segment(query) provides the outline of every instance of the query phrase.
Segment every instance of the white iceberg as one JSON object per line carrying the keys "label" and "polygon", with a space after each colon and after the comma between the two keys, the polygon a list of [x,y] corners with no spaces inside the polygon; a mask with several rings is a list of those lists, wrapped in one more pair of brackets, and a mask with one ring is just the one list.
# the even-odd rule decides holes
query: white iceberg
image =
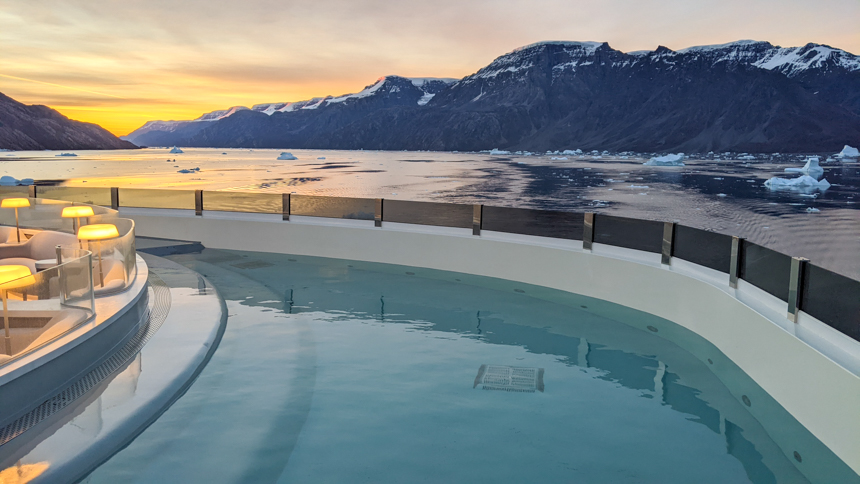
{"label": "white iceberg", "polygon": [[581,149],[578,149],[574,150],[565,150],[560,154],[569,156],[572,155],[582,155],[583,153]]}
{"label": "white iceberg", "polygon": [[648,166],[685,166],[682,160],[684,159],[684,153],[679,153],[677,154],[670,154],[658,157],[653,157],[648,161],[642,164]]}
{"label": "white iceberg", "polygon": [[289,152],[283,152],[278,156],[277,160],[297,160],[298,158],[293,155]]}
{"label": "white iceberg", "polygon": [[169,153],[174,154],[179,154],[184,153],[182,149],[181,149],[176,146],[174,146],[169,152]]}
{"label": "white iceberg", "polygon": [[830,188],[830,183],[825,179],[819,181],[812,177],[807,175],[803,175],[794,179],[788,179],[776,177],[771,178],[764,183],[764,186],[772,190],[792,190],[811,191],[817,189],[823,191]]}
{"label": "white iceberg", "polygon": [[845,158],[856,158],[860,157],[860,151],[858,148],[852,147],[848,145],[844,145],[844,146],[841,152],[835,155],[836,157],[844,159]]}
{"label": "white iceberg", "polygon": [[819,157],[813,156],[808,158],[805,165],[801,168],[785,168],[785,173],[801,173],[806,175],[817,176],[823,174],[823,168],[819,164]]}
{"label": "white iceberg", "polygon": [[15,186],[17,185],[17,181],[18,180],[13,177],[9,176],[4,176],[0,177],[0,186]]}
{"label": "white iceberg", "polygon": [[510,151],[501,150],[497,149],[493,149],[488,153],[491,155],[509,155],[510,153]]}

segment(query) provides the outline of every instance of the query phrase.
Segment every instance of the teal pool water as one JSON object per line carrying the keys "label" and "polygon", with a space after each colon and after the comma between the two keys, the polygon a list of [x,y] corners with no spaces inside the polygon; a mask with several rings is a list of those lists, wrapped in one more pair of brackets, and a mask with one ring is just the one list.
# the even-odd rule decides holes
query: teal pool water
{"label": "teal pool water", "polygon": [[[804,474],[842,479],[853,474],[714,348],[670,322],[609,303],[539,287],[448,272],[329,259],[206,249],[201,253],[169,257],[209,278],[227,302],[229,320],[219,348],[192,388],[141,435],[87,478],[90,483],[139,482],[309,483],[378,482],[545,482],[764,483],[809,482]],[[778,445],[754,416],[753,409],[787,430]]]}

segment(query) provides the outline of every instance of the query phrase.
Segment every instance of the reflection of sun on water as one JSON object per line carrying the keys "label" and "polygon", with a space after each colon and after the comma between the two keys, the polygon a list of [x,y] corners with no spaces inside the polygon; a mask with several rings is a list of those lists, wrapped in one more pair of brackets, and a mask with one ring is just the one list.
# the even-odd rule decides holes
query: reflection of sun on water
{"label": "reflection of sun on water", "polygon": [[0,484],[23,484],[31,481],[46,471],[50,464],[47,462],[41,462],[33,464],[21,464],[20,462],[15,465],[4,470],[0,471]]}

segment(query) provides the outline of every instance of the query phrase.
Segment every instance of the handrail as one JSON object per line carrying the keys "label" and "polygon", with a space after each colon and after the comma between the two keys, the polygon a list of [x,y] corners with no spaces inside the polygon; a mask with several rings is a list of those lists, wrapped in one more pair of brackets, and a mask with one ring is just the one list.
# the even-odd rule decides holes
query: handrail
{"label": "handrail", "polygon": [[[482,230],[582,241],[584,250],[591,250],[594,244],[602,244],[660,254],[663,264],[671,266],[673,259],[681,259],[727,274],[733,287],[737,287],[737,280],[742,280],[784,301],[788,320],[796,323],[798,312],[803,311],[855,340],[860,341],[860,282],[814,265],[804,258],[789,256],[734,236],[708,231],[670,222],[635,219],[596,213],[583,213],[444,203],[266,193],[248,193],[229,191],[102,188],[105,193],[110,193],[110,204],[115,210],[124,207],[194,210],[195,215],[202,216],[206,210],[277,214],[286,222],[294,215],[374,221],[375,228],[388,222],[430,225],[470,229],[473,236],[480,236]],[[71,199],[77,192],[75,187],[65,187],[62,191],[45,189],[45,196],[67,195]],[[37,199],[43,187],[30,187],[28,194]],[[16,195],[23,187],[10,187]],[[83,186],[80,193],[95,189]],[[0,186],[0,198],[7,193]]]}

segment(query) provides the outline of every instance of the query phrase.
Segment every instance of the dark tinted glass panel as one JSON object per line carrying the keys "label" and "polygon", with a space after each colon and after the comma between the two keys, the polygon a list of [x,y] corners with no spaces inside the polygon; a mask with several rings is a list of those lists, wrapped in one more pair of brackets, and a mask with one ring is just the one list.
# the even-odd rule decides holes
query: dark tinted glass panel
{"label": "dark tinted glass panel", "polygon": [[278,214],[282,213],[283,207],[283,201],[281,193],[256,193],[225,191],[203,191],[203,209],[214,211],[246,212],[253,213],[273,213]]}
{"label": "dark tinted glass panel", "polygon": [[597,214],[595,217],[594,242],[638,250],[660,253],[662,248],[663,222],[641,220]]}
{"label": "dark tinted glass panel", "polygon": [[472,228],[473,210],[473,205],[463,205],[429,202],[402,201],[396,200],[385,200],[383,207],[383,220],[391,222],[468,228]]}
{"label": "dark tinted glass panel", "polygon": [[29,187],[25,186],[11,186],[9,187],[0,187],[0,198],[27,198],[29,193]]}
{"label": "dark tinted glass panel", "polygon": [[195,209],[195,192],[190,190],[148,189],[118,188],[119,207],[157,208],[170,209]]}
{"label": "dark tinted glass panel", "polygon": [[583,231],[583,213],[577,213],[484,206],[482,213],[482,229],[486,230],[520,234],[568,239],[581,240]]}
{"label": "dark tinted glass panel", "polygon": [[759,288],[785,301],[788,301],[788,291],[790,279],[790,272],[791,258],[786,255],[746,241],[742,245],[742,249],[740,277]]}
{"label": "dark tinted glass panel", "polygon": [[713,269],[728,273],[730,268],[731,254],[731,236],[680,225],[676,225],[674,235],[673,256],[691,262]]}
{"label": "dark tinted glass panel", "polygon": [[295,195],[290,196],[290,214],[298,215],[333,218],[368,220],[374,220],[375,204],[375,199]]}
{"label": "dark tinted glass panel", "polygon": [[856,340],[860,341],[860,282],[815,266],[808,263],[804,285],[803,296],[801,303],[802,310]]}
{"label": "dark tinted glass panel", "polygon": [[54,186],[39,186],[37,189],[37,198],[60,200],[111,207],[111,189],[108,187],[76,187]]}

